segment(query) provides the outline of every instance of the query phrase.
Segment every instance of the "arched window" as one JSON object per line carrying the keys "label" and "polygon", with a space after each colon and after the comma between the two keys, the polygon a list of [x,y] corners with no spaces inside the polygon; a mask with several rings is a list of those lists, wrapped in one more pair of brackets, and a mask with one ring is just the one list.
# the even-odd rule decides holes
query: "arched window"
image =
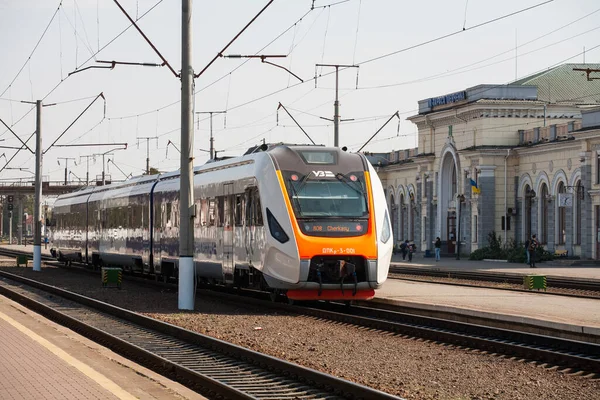
{"label": "arched window", "polygon": [[526,185],[524,191],[523,207],[524,235],[523,234],[524,241],[528,240],[531,236],[531,229],[532,225],[531,221],[532,215],[531,216],[532,200],[532,195],[533,193],[531,187],[528,185]]}
{"label": "arched window", "polygon": [[539,239],[542,244],[546,244],[548,241],[548,204],[549,198],[547,185],[543,182],[541,189],[539,205],[540,203],[540,226]]}
{"label": "arched window", "polygon": [[[558,219],[557,228],[557,243],[560,245],[564,245],[566,241],[566,207],[558,207],[558,201],[556,202],[557,206],[558,212],[557,218]],[[557,189],[557,194],[566,192],[564,183],[560,182]]]}
{"label": "arched window", "polygon": [[415,241],[415,230],[416,216],[415,209],[416,205],[415,204],[414,197],[410,195],[409,214],[410,212],[409,225],[409,240],[413,241],[414,239]]}
{"label": "arched window", "polygon": [[576,186],[576,191],[574,195],[575,197],[575,219],[574,223],[575,229],[575,244],[581,245],[582,235],[582,195],[583,191],[581,185],[581,180],[578,180]]}
{"label": "arched window", "polygon": [[399,241],[400,239],[398,236],[398,220],[397,216],[398,212],[397,205],[395,201],[395,197],[393,193],[390,193],[389,204],[390,216],[392,223],[392,229],[393,237],[395,241]]}
{"label": "arched window", "polygon": [[399,233],[398,239],[401,241],[407,240],[405,227],[406,223],[406,207],[404,195],[400,194],[399,200],[398,215],[398,235]]}

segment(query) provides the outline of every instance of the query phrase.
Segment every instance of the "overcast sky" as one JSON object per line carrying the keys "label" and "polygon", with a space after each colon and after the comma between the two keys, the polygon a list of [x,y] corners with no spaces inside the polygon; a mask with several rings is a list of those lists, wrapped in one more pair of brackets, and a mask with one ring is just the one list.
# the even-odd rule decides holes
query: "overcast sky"
{"label": "overcast sky", "polygon": [[[238,155],[264,138],[267,142],[309,143],[307,139],[283,110],[276,112],[279,102],[283,103],[317,143],[333,145],[333,124],[319,117],[332,118],[335,82],[332,68],[315,69],[316,63],[361,65],[358,69],[341,70],[339,75],[341,118],[354,120],[340,124],[340,144],[356,150],[396,111],[401,111],[401,122],[391,121],[365,150],[380,152],[416,147],[416,127],[405,118],[416,113],[417,100],[459,91],[480,84],[503,84],[566,61],[582,63],[584,46],[586,62],[600,62],[600,3],[596,0],[558,0],[480,27],[475,26],[543,2],[543,0],[443,0],[421,1],[381,0],[316,0],[311,12],[312,0],[276,0],[224,54],[281,54],[289,57],[269,60],[284,66],[304,80],[304,84],[284,70],[253,60],[219,58],[196,82],[195,111],[227,111],[226,121],[222,114],[213,116],[215,148],[224,155]],[[137,137],[160,137],[150,142],[150,165],[164,171],[179,169],[179,153],[167,141],[180,145],[180,82],[167,67],[118,66],[114,69],[91,69],[68,76],[73,70],[99,65],[95,60],[162,63],[156,54],[133,27],[114,40],[130,23],[112,0],[64,0],[29,62],[26,62],[59,6],[60,0],[0,0],[0,117],[24,140],[35,131],[35,110],[23,102],[45,98],[44,103],[60,103],[43,109],[43,146],[46,150],[101,91],[106,99],[106,116],[101,98],[67,131],[57,144],[109,143],[128,142],[128,150],[114,152],[114,162],[127,174],[139,175],[145,171],[146,141],[138,143]],[[198,73],[268,1],[266,0],[195,1],[193,5],[193,67]],[[181,63],[181,2],[177,0],[119,0],[132,18],[140,18],[139,26],[178,73]],[[87,164],[80,156],[105,152],[112,147],[54,147],[45,155],[43,172],[53,180],[63,179],[65,161],[57,158],[70,156],[69,170],[84,180]],[[195,165],[202,165],[207,159],[209,124],[206,114],[195,117]],[[34,171],[34,156],[23,149],[8,166]],[[0,146],[20,146],[19,141],[0,124]],[[5,169],[0,178],[32,178],[31,172]],[[90,161],[90,178],[102,173],[102,157]],[[461,33],[376,60],[370,60],[456,32]],[[113,165],[108,165],[113,179],[125,178]],[[9,160],[16,150],[0,149]],[[8,160],[0,155],[0,168]],[[33,150],[35,144],[33,137],[28,143]]]}

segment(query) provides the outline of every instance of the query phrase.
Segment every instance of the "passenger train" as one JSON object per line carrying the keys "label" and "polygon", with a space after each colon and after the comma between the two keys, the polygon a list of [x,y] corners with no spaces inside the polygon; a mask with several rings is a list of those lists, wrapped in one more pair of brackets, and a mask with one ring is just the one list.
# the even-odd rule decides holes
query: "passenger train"
{"label": "passenger train", "polygon": [[[283,294],[292,300],[349,300],[370,299],[387,278],[392,252],[392,230],[382,185],[373,167],[363,155],[348,153],[336,147],[279,145],[257,147],[242,156],[208,163],[194,169],[194,263],[196,278],[205,282],[261,289]],[[137,177],[121,183],[88,188],[58,197],[54,206],[51,224],[52,238],[52,254],[62,262],[81,261],[95,266],[119,266],[130,272],[155,275],[164,279],[178,277],[178,265],[180,210],[179,200],[180,172]]]}

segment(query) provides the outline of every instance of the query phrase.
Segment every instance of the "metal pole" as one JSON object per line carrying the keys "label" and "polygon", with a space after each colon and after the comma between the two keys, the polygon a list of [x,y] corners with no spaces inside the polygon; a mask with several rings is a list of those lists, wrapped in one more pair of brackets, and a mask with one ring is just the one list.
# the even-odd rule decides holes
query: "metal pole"
{"label": "metal pole", "polygon": [[42,223],[41,218],[42,182],[42,140],[41,123],[42,101],[38,100],[36,103],[36,109],[37,113],[36,118],[36,143],[35,156],[36,160],[35,177],[35,191],[33,217],[34,228],[33,269],[35,271],[41,271],[41,227]]}
{"label": "metal pole", "polygon": [[12,245],[12,240],[13,218],[13,211],[9,211],[9,244]]}
{"label": "metal pole", "polygon": [[23,217],[23,200],[21,196],[19,198],[19,223],[18,227],[19,241],[19,245],[23,244],[23,222],[24,224]]}
{"label": "metal pole", "polygon": [[339,147],[339,105],[338,94],[339,76],[338,71],[339,73],[339,67],[337,66],[335,67],[336,71],[335,73],[336,75],[336,87],[335,91],[334,114],[334,147]]}
{"label": "metal pole", "polygon": [[102,178],[102,186],[105,186],[105,154],[102,154],[103,161]]}
{"label": "metal pole", "polygon": [[457,197],[458,203],[457,227],[456,244],[456,250],[457,248],[456,255],[456,260],[460,260],[460,244],[461,240],[460,240],[461,214],[462,203],[460,197]]}
{"label": "metal pole", "polygon": [[146,138],[147,142],[147,151],[146,168],[146,174],[149,175],[149,168],[150,170],[149,163],[149,142],[150,138]]}
{"label": "metal pole", "polygon": [[194,282],[194,269],[193,254],[194,236],[192,220],[193,216],[193,105],[193,86],[194,72],[191,65],[192,49],[192,32],[191,28],[192,8],[192,0],[182,0],[182,27],[181,108],[181,120],[180,197],[180,235],[178,308],[184,310],[193,310],[195,301]]}
{"label": "metal pole", "polygon": [[213,113],[211,112],[209,113],[210,119],[210,158],[211,160],[214,159],[214,147],[213,128]]}
{"label": "metal pole", "polygon": [[86,186],[89,186],[89,157],[86,157],[86,163],[87,161],[86,168]]}

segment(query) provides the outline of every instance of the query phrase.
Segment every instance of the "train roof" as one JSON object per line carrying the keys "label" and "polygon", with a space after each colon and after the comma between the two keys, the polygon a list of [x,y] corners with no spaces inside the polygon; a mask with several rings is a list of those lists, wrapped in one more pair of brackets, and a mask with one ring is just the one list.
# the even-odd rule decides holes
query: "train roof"
{"label": "train roof", "polygon": [[[253,160],[255,161],[264,157],[269,157],[281,161],[282,158],[288,158],[293,155],[294,159],[303,159],[306,164],[328,164],[325,162],[316,162],[307,161],[304,155],[311,152],[335,154],[336,156],[345,158],[352,155],[339,148],[333,147],[327,147],[323,145],[273,143],[271,144],[264,144],[250,148],[244,155],[212,161],[203,165],[194,167],[194,175],[198,174],[230,167],[236,164],[243,163]],[[134,186],[180,178],[180,170],[152,175],[143,175],[131,178],[123,182],[102,186],[92,186],[70,193],[59,196],[57,200],[64,200],[71,199],[71,202],[78,202],[77,197],[82,197],[81,201],[85,201],[92,195],[100,194],[102,192],[119,190]]]}

